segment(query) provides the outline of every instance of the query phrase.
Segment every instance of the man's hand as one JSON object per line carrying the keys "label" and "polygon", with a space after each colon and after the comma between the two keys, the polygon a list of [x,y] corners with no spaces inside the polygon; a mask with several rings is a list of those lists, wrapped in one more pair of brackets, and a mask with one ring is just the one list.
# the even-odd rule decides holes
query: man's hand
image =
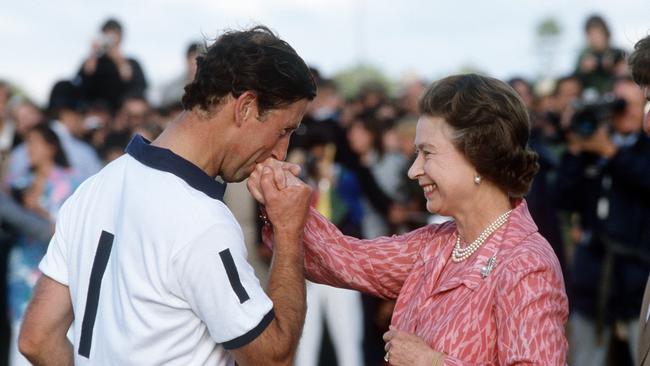
{"label": "man's hand", "polygon": [[[300,235],[304,227],[309,207],[310,207],[312,189],[293,175],[293,174],[282,169],[275,171],[270,167],[266,166],[262,169],[260,181],[261,192],[265,202],[265,206],[268,217],[272,224],[276,235],[281,234],[293,234]],[[280,186],[277,183],[277,174],[278,172],[284,175],[283,181]]]}
{"label": "man's hand", "polygon": [[274,304],[275,318],[264,332],[256,339],[247,345],[231,351],[238,364],[243,366],[254,365],[292,365],[305,316],[306,307],[305,300],[304,259],[302,243],[302,234],[311,200],[311,188],[294,176],[300,173],[299,166],[269,159],[262,164],[258,165],[246,184],[255,198],[266,206],[266,212],[273,226],[275,244],[267,292]]}

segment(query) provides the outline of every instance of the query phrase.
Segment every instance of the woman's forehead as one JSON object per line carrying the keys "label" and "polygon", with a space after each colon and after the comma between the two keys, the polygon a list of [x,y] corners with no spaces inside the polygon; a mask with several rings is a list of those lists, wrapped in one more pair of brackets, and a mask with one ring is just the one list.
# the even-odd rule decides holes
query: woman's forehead
{"label": "woman's forehead", "polygon": [[423,116],[418,119],[416,130],[416,145],[420,143],[442,139],[449,140],[450,136],[451,128],[442,117]]}

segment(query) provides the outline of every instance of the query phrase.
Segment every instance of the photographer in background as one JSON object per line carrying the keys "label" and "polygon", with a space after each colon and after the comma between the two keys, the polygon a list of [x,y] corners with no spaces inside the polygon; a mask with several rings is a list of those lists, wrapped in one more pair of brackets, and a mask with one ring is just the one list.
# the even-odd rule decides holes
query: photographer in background
{"label": "photographer in background", "polygon": [[600,94],[605,92],[610,89],[613,76],[625,74],[626,70],[626,65],[623,51],[610,45],[611,34],[608,26],[604,19],[598,15],[592,15],[587,19],[584,30],[587,42],[587,46],[580,54],[576,66],[575,73],[581,81],[585,89],[593,89]]}
{"label": "photographer in background", "polygon": [[121,47],[123,32],[121,24],[116,19],[109,19],[103,24],[99,37],[93,41],[90,55],[84,62],[78,74],[78,81],[82,91],[84,99],[88,102],[103,100],[108,103],[114,112],[120,105],[125,94],[137,94],[144,95],[147,84],[143,71],[138,62],[134,59],[125,57],[122,52]]}
{"label": "photographer in background", "polygon": [[[614,81],[613,94],[624,101],[609,101],[588,105],[577,111],[572,123],[572,131],[568,133],[568,148],[559,167],[557,183],[560,207],[578,215],[573,232],[577,246],[575,250],[570,301],[572,305],[570,347],[573,352],[573,365],[604,365],[610,341],[614,331],[618,338],[627,340],[633,358],[638,338],[638,315],[644,288],[650,269],[650,168],[650,137],[642,133],[643,110],[645,102],[643,94],[630,78],[619,78]],[[598,117],[612,115],[607,121],[597,118],[599,123],[590,135],[586,134],[588,122],[578,117],[590,115]]]}

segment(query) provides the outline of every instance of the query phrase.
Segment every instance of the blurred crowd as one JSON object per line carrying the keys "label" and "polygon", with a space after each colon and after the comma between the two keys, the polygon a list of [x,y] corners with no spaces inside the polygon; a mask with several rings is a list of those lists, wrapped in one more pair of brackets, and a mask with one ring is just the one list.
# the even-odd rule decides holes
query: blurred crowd
{"label": "blurred crowd", "polygon": [[[568,333],[572,365],[627,365],[634,360],[641,300],[650,269],[650,137],[641,131],[646,98],[629,76],[625,51],[610,45],[610,30],[602,16],[590,16],[585,23],[585,47],[576,58],[575,70],[555,80],[531,81],[516,76],[508,81],[529,107],[532,129],[530,145],[540,155],[540,169],[526,198],[534,221],[555,250],[563,268],[571,309]],[[135,133],[152,140],[183,111],[181,101],[184,85],[194,78],[197,56],[204,46],[199,42],[187,45],[186,68],[165,86],[151,92],[142,64],[124,54],[121,47],[124,31],[120,22],[111,18],[103,24],[86,60],[81,60],[77,75],[53,84],[47,106],[40,106],[17,92],[9,81],[0,81],[0,261],[3,334],[0,355],[8,354],[39,273],[37,266],[46,251],[59,208],[79,184],[121,155]],[[400,233],[447,218],[428,214],[420,187],[405,174],[414,157],[414,140],[418,111],[418,98],[430,81],[415,79],[403,83],[392,93],[380,82],[365,82],[353,98],[344,98],[336,82],[312,69],[319,90],[299,129],[293,135],[287,160],[303,165],[302,178],[314,187],[313,206],[348,235],[367,238]],[[308,283],[308,313],[296,365],[382,365],[384,352],[381,336],[387,329],[394,304],[355,292]],[[262,280],[270,255],[254,236],[249,239],[249,256],[259,256],[257,269]],[[256,205],[245,190],[233,187],[231,205]],[[243,226],[255,225],[255,216],[240,217]]]}

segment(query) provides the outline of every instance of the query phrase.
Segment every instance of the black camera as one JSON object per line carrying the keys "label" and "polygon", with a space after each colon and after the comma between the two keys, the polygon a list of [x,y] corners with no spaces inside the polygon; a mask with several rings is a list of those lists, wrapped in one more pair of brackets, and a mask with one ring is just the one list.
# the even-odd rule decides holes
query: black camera
{"label": "black camera", "polygon": [[616,114],[624,110],[626,106],[626,101],[611,94],[607,94],[593,101],[578,100],[573,104],[574,112],[570,122],[570,130],[583,137],[590,137],[599,127],[603,123],[609,122]]}

